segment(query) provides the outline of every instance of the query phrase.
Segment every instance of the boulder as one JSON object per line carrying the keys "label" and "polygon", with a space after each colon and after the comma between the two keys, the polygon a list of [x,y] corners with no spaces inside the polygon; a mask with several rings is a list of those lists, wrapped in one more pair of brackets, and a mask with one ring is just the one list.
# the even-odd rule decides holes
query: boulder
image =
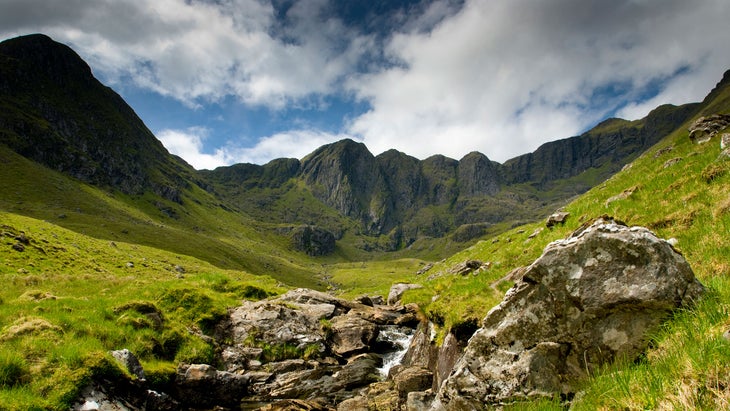
{"label": "boulder", "polygon": [[566,221],[569,216],[569,213],[560,211],[554,213],[550,215],[546,221],[546,227],[549,228],[559,224],[563,225]]}
{"label": "boulder", "polygon": [[433,377],[433,373],[426,368],[415,366],[409,367],[402,367],[393,377],[395,387],[401,397],[406,398],[409,392],[424,391],[431,388]]}
{"label": "boulder", "polygon": [[413,289],[419,289],[424,287],[420,284],[398,283],[391,286],[388,296],[387,301],[387,305],[396,305],[400,300],[404,292]]}
{"label": "boulder", "polygon": [[555,241],[546,247],[542,256],[526,269],[522,277],[508,292],[502,302],[487,314],[480,329],[471,337],[464,353],[441,388],[433,409],[482,409],[488,404],[574,393],[577,382],[607,363],[619,357],[634,358],[646,350],[647,333],[655,329],[677,308],[687,306],[702,295],[704,288],[696,279],[687,261],[667,243],[645,228],[624,226],[606,218],[585,225],[564,240]]}
{"label": "boulder", "polygon": [[430,391],[414,392],[409,392],[407,395],[406,405],[405,409],[408,411],[420,411],[428,409],[433,401],[435,395]]}
{"label": "boulder", "polygon": [[708,116],[700,117],[688,128],[690,140],[695,144],[699,144],[707,142],[719,132],[730,125],[730,115],[720,114],[714,114]]}
{"label": "boulder", "polygon": [[227,332],[235,343],[241,343],[252,341],[261,341],[273,344],[293,344],[302,347],[313,344],[320,344],[323,349],[325,337],[319,322],[322,319],[330,317],[335,310],[336,306],[328,304],[303,304],[299,306],[288,305],[277,301],[267,301],[251,302],[245,301],[241,306],[233,310],[230,315],[230,325]]}
{"label": "boulder", "polygon": [[334,318],[331,323],[332,341],[332,351],[336,354],[342,356],[346,356],[366,351],[370,349],[376,341],[379,330],[375,324],[358,316],[352,315],[342,315]]}
{"label": "boulder", "polygon": [[326,404],[316,401],[307,401],[296,399],[289,399],[278,401],[260,408],[259,411],[334,411],[334,409]]}
{"label": "boulder", "polygon": [[175,383],[176,395],[180,402],[189,406],[198,407],[228,406],[236,404],[247,394],[249,377],[224,371],[219,371],[207,364],[183,364],[178,367]]}

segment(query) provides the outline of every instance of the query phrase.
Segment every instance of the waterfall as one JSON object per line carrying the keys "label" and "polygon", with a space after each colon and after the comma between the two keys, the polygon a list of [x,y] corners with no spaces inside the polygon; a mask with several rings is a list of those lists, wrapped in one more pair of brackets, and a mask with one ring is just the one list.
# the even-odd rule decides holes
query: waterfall
{"label": "waterfall", "polygon": [[383,364],[379,371],[383,378],[387,378],[389,372],[392,367],[400,364],[409,347],[411,341],[416,331],[408,327],[392,326],[387,326],[380,330],[378,338],[379,342],[390,346],[394,348],[383,355]]}

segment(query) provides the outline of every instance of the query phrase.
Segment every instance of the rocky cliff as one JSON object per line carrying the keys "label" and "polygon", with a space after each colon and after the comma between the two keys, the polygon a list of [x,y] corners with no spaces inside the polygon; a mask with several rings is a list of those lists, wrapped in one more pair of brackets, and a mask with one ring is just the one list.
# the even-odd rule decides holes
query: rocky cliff
{"label": "rocky cliff", "polygon": [[171,200],[181,203],[180,190],[193,180],[193,169],[179,158],[171,156],[118,94],[95,79],[88,65],[71,49],[42,34],[14,38],[0,43],[0,142],[24,156],[88,183],[115,188],[129,194],[140,194],[147,190]]}

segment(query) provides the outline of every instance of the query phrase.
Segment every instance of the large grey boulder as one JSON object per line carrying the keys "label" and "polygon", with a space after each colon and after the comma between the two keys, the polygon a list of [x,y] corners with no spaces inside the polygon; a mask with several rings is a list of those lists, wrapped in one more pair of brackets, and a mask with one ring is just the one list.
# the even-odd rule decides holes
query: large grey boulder
{"label": "large grey boulder", "polygon": [[508,292],[502,302],[488,313],[438,394],[432,409],[484,409],[487,405],[574,392],[575,383],[600,366],[619,357],[636,357],[647,348],[647,331],[655,329],[674,309],[685,306],[701,296],[704,288],[696,279],[687,261],[667,243],[645,228],[624,226],[608,219],[600,219],[591,225],[587,225],[564,240],[554,242],[547,246],[542,256],[526,269],[523,276]]}

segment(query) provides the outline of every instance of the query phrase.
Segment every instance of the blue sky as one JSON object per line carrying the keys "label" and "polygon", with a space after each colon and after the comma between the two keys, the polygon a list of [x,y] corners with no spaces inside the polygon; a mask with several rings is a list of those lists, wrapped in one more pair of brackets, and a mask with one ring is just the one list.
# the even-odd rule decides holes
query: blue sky
{"label": "blue sky", "polygon": [[96,76],[123,96],[167,148],[199,169],[245,162],[263,164],[278,157],[302,157],[322,145],[348,137],[365,143],[375,155],[392,148],[420,158],[440,153],[457,159],[474,150],[500,162],[535,149],[545,142],[576,135],[608,117],[641,118],[659,104],[700,101],[730,67],[730,24],[730,3],[726,0],[368,0],[0,0],[0,38],[42,32],[72,47],[89,63]]}

